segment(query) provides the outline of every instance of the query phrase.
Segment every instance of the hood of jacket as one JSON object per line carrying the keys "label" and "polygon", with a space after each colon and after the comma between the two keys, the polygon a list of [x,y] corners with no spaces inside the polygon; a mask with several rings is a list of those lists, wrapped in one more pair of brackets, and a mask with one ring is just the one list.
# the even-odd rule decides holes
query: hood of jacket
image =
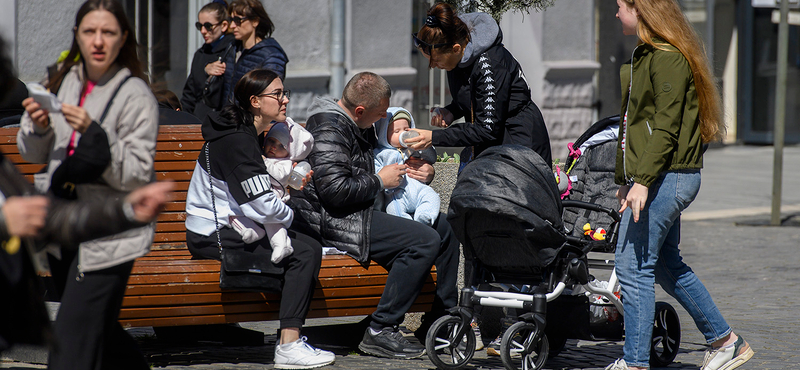
{"label": "hood of jacket", "polygon": [[255,126],[251,125],[239,125],[235,120],[228,117],[222,112],[209,112],[201,126],[201,132],[205,141],[215,141],[225,136],[239,132],[245,132],[250,134],[255,137],[257,136]]}
{"label": "hood of jacket", "polygon": [[415,122],[410,112],[404,108],[400,107],[391,107],[387,109],[387,117],[382,118],[374,123],[375,130],[377,135],[377,144],[378,148],[394,148],[388,141],[388,126],[394,116],[401,111],[407,113],[410,118],[409,123],[409,128],[415,128]]}
{"label": "hood of jacket", "polygon": [[352,119],[343,108],[339,106],[336,99],[329,97],[326,96],[322,97],[318,97],[314,100],[312,104],[308,109],[308,117],[312,116],[319,113],[328,113],[334,111],[339,114],[343,115],[350,122],[354,125],[356,125]]}
{"label": "hood of jacket", "polygon": [[464,14],[458,17],[470,28],[470,41],[465,48],[463,56],[458,66],[463,67],[470,66],[479,55],[487,50],[494,45],[498,44],[502,44],[502,32],[496,21],[487,13],[477,12],[479,13],[470,13]]}

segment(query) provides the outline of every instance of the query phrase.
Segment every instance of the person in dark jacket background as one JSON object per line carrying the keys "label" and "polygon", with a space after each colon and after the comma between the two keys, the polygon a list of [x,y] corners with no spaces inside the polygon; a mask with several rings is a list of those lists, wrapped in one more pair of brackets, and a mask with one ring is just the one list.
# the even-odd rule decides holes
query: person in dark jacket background
{"label": "person in dark jacket background", "polygon": [[415,358],[424,355],[424,347],[406,340],[397,328],[416,298],[432,265],[437,267],[437,289],[432,311],[426,314],[421,327],[416,332],[424,337],[427,327],[447,309],[457,305],[457,289],[456,285],[459,245],[444,215],[440,214],[433,227],[375,210],[382,207],[376,200],[383,190],[397,187],[406,172],[407,164],[388,164],[375,174],[373,149],[377,141],[373,122],[386,116],[391,90],[388,83],[381,77],[371,72],[363,72],[354,76],[345,87],[341,100],[336,101],[331,98],[318,98],[309,109],[309,117],[306,128],[314,137],[315,143],[308,160],[314,172],[313,179],[302,192],[293,193],[290,203],[295,211],[295,222],[310,225],[323,245],[336,247],[365,265],[372,259],[389,271],[384,292],[358,348],[371,355],[394,358]]}
{"label": "person in dark jacket background", "polygon": [[[431,121],[432,126],[448,128],[434,131],[416,129],[421,134],[413,148],[419,150],[431,146],[467,146],[467,151],[461,158],[464,163],[490,146],[505,144],[518,144],[535,150],[547,163],[551,163],[551,153],[548,133],[540,110],[532,100],[530,90],[520,65],[502,43],[502,32],[493,18],[485,13],[471,13],[458,16],[450,5],[440,2],[430,9],[424,26],[413,36],[415,45],[430,62],[429,66],[446,70],[449,86],[453,101],[445,107],[437,109],[440,114],[435,114]],[[465,117],[466,123],[450,126],[453,120]],[[472,147],[472,157],[468,151]]]}
{"label": "person in dark jacket background", "polygon": [[234,44],[234,51],[226,55],[225,64],[223,92],[224,104],[231,103],[234,97],[233,88],[246,72],[259,68],[267,69],[277,73],[281,80],[285,80],[286,67],[288,57],[277,41],[271,36],[274,31],[274,25],[259,0],[234,0],[230,5],[230,27],[236,40]]}
{"label": "person in dark jacket background", "polygon": [[192,61],[190,73],[186,81],[181,98],[182,111],[195,115],[201,122],[210,111],[219,111],[223,105],[222,89],[223,85],[223,74],[225,70],[225,61],[227,54],[233,53],[234,36],[227,34],[229,24],[227,6],[224,0],[216,0],[200,8],[198,15],[198,21],[195,25],[197,29],[202,35],[205,43],[195,53]]}

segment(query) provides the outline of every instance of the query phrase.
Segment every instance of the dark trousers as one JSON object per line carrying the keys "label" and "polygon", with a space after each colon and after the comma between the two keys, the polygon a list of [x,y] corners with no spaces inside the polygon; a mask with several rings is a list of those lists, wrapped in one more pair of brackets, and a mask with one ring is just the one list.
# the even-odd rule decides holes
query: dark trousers
{"label": "dark trousers", "polygon": [[443,314],[445,309],[456,306],[458,302],[457,287],[457,278],[459,243],[444,215],[440,213],[433,228],[415,221],[374,211],[370,228],[370,258],[389,271],[384,291],[375,312],[371,315],[372,319],[371,326],[378,330],[383,327],[398,325],[403,321],[404,315],[416,299],[431,268],[435,263],[437,270],[437,289],[432,310],[432,314]]}
{"label": "dark trousers", "polygon": [[[294,250],[293,254],[285,258],[281,263],[284,268],[284,281],[279,312],[280,328],[300,328],[304,325],[321,265],[322,248],[318,241],[293,227],[287,230]],[[195,258],[220,260],[220,252],[217,241],[216,234],[205,236],[187,231],[187,247]],[[233,229],[225,227],[220,230],[220,239],[225,247],[240,247],[257,254],[265,254],[268,260],[272,250],[267,237],[250,244],[244,244],[239,234]]]}
{"label": "dark trousers", "polygon": [[77,266],[78,260],[76,254],[67,252],[62,255],[62,260],[50,259],[54,281],[57,288],[61,289],[61,303],[54,327],[54,346],[50,353],[47,369],[58,370],[145,369],[150,368],[132,337],[125,331],[117,321],[128,279],[132,269],[133,261],[102,270],[86,272],[79,278]]}

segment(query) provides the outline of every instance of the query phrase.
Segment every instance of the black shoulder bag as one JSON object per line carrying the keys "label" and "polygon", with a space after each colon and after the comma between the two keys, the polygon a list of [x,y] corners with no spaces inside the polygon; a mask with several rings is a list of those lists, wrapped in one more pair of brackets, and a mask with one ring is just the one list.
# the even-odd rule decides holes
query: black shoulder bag
{"label": "black shoulder bag", "polygon": [[220,281],[220,288],[225,289],[280,293],[283,285],[284,269],[271,263],[270,254],[262,254],[254,253],[243,248],[227,248],[222,246],[219,228],[220,230],[215,204],[215,199],[212,182],[209,152],[209,144],[207,141],[204,148],[212,202],[212,207],[215,219],[215,229],[221,258]]}
{"label": "black shoulder bag", "polygon": [[123,79],[114,91],[107,103],[105,108],[99,120],[93,121],[82,135],[79,143],[75,148],[73,154],[65,158],[52,174],[50,182],[50,191],[59,198],[73,200],[78,198],[78,193],[75,185],[97,182],[101,177],[111,160],[110,144],[106,133],[101,125],[104,121],[117,95],[124,84],[133,77],[129,75]]}

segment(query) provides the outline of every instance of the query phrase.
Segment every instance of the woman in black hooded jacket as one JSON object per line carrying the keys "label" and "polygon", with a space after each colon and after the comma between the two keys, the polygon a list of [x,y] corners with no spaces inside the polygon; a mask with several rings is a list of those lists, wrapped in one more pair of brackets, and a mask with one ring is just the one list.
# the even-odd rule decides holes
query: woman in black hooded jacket
{"label": "woman in black hooded jacket", "polygon": [[[430,9],[424,26],[413,36],[415,45],[430,62],[430,66],[446,70],[449,86],[453,101],[445,107],[437,109],[439,114],[434,114],[430,125],[448,129],[431,131],[416,129],[421,133],[413,148],[419,150],[432,146],[464,146],[472,148],[472,152],[462,156],[462,162],[470,161],[472,155],[476,156],[488,147],[504,144],[518,144],[535,150],[547,163],[551,163],[551,153],[548,133],[541,112],[531,99],[531,93],[520,65],[502,43],[502,32],[492,17],[485,13],[472,13],[456,16],[455,12],[448,4],[440,3]],[[453,120],[465,117],[466,123],[450,126]]]}

